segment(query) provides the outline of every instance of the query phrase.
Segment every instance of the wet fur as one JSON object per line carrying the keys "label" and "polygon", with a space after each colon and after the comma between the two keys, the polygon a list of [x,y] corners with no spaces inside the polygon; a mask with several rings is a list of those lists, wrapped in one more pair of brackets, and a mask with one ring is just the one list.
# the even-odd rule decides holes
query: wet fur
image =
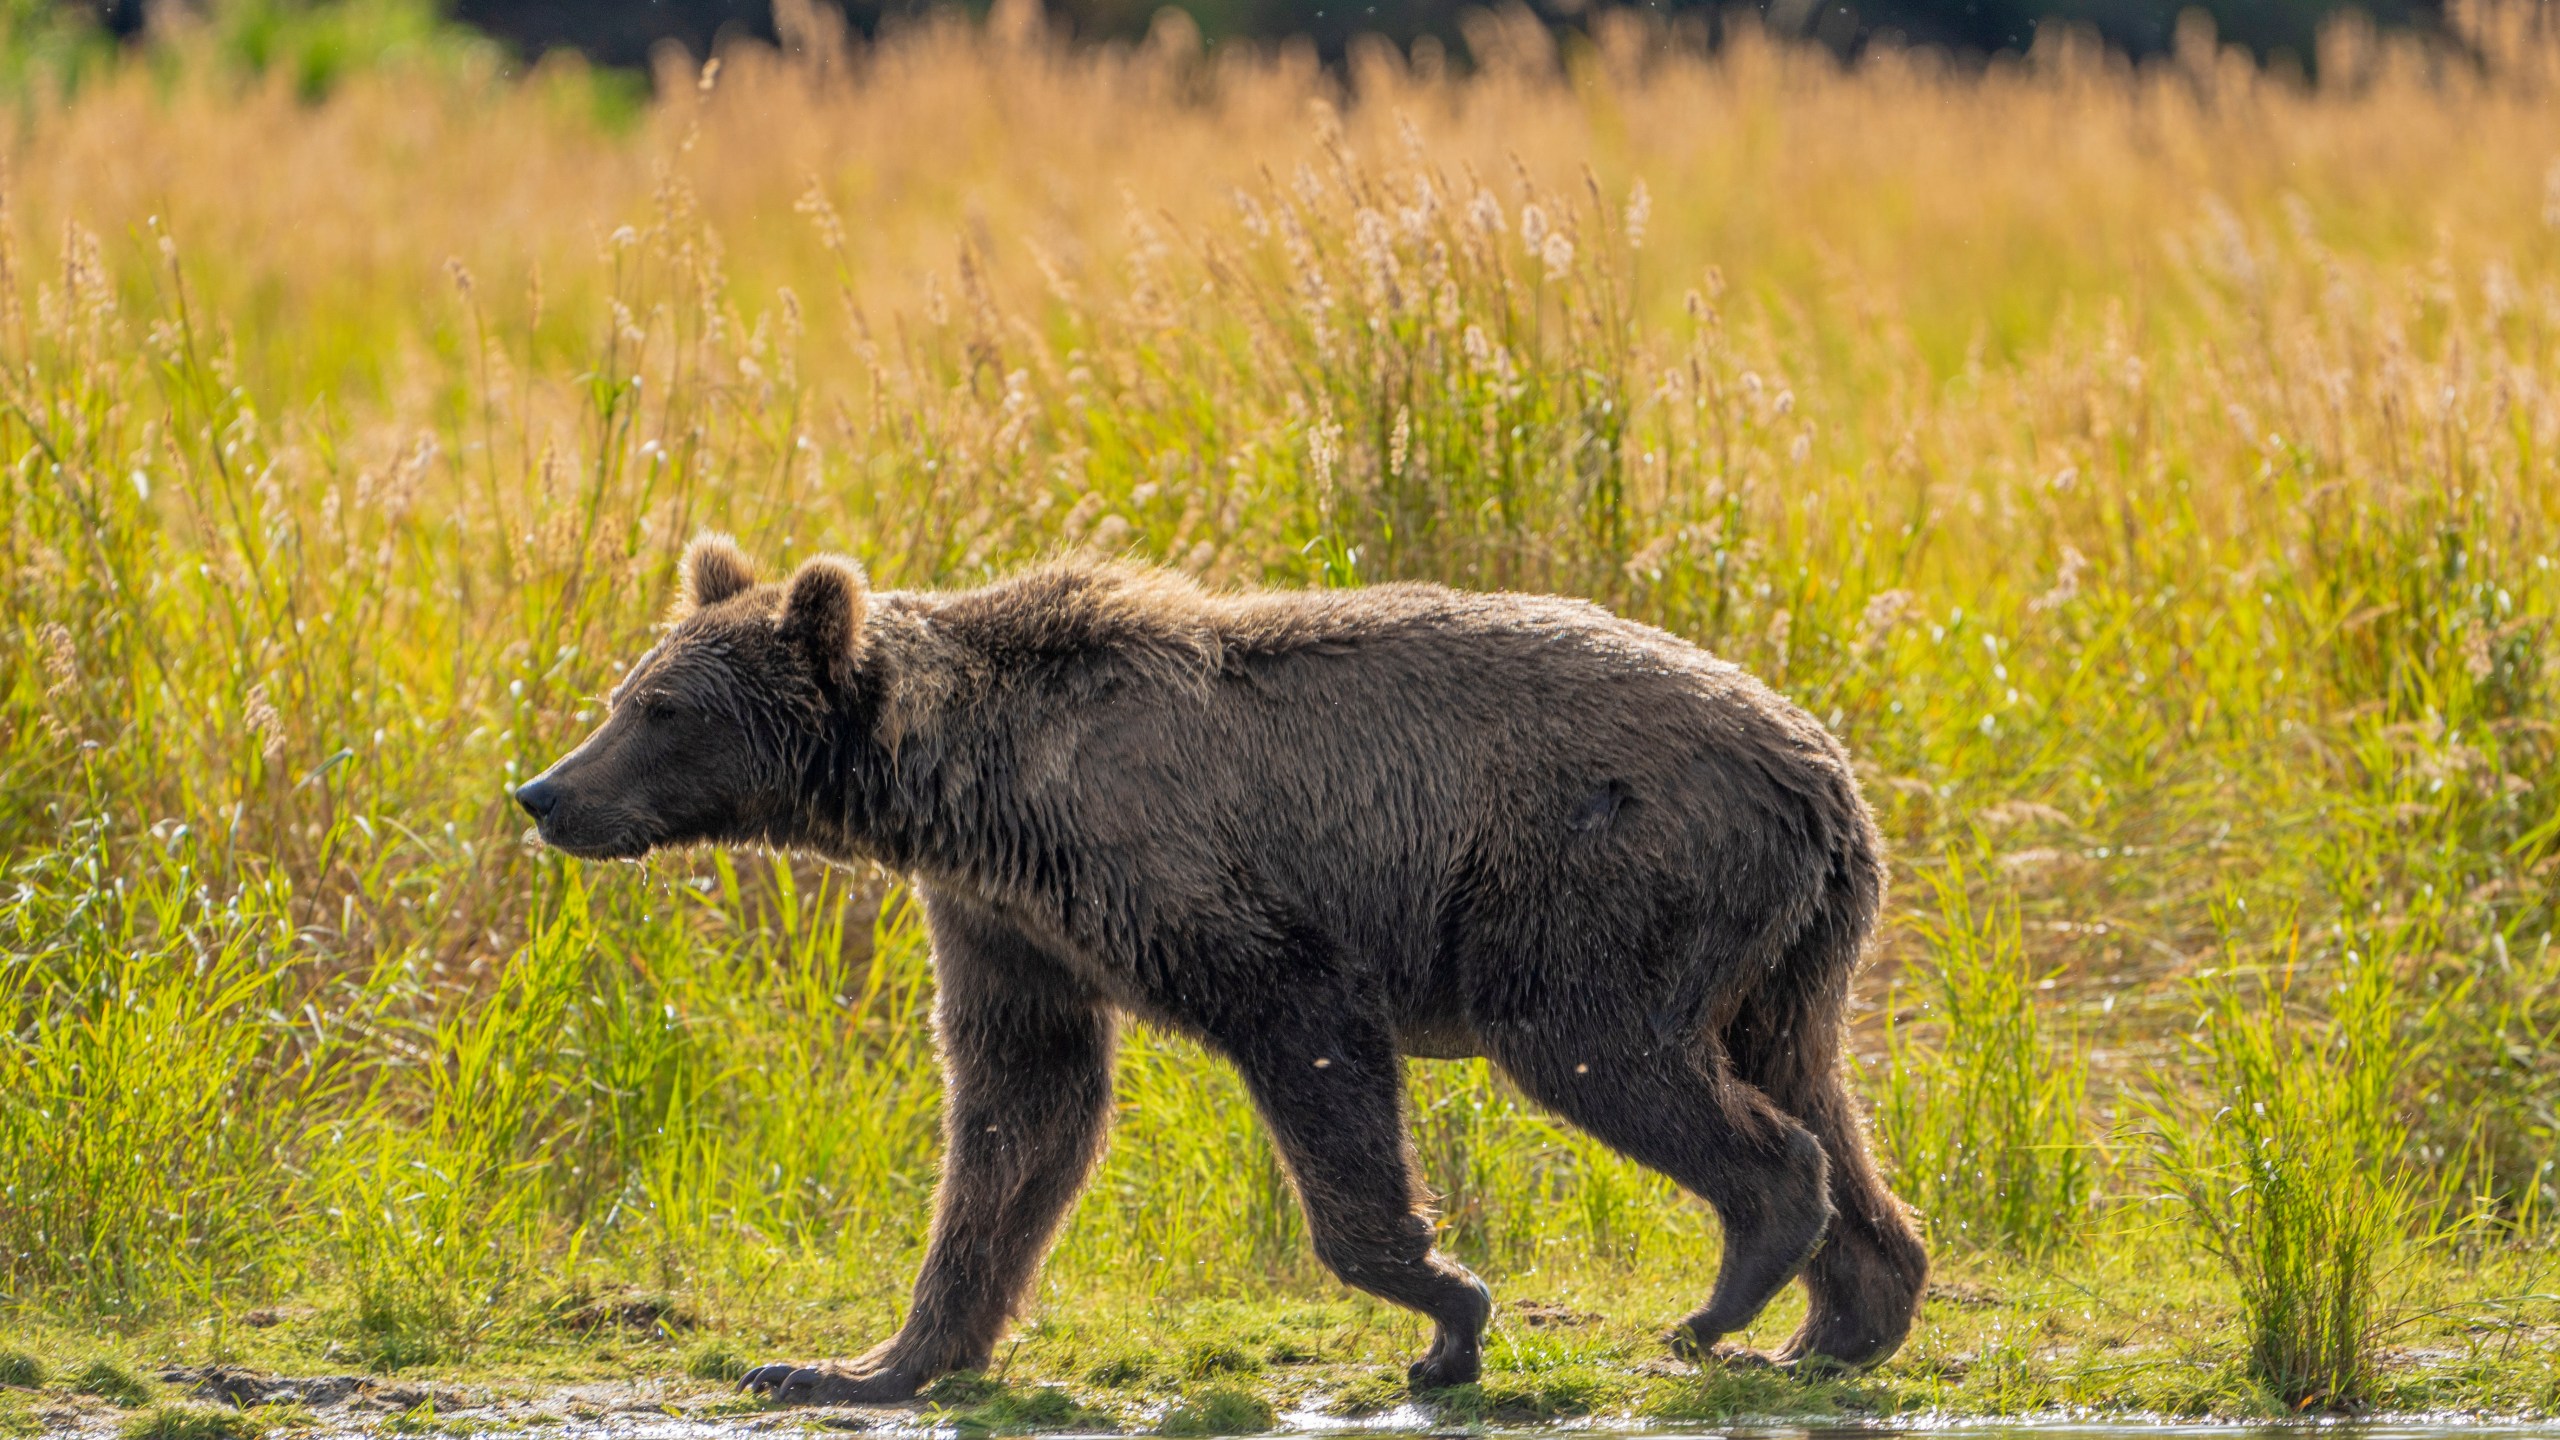
{"label": "wet fur", "polygon": [[1473,1380],[1490,1297],[1474,1277],[1439,1253],[1402,1117],[1402,1055],[1487,1055],[1537,1101],[1710,1201],[1726,1226],[1725,1259],[1708,1302],[1674,1331],[1681,1347],[1703,1353],[1801,1274],[1812,1298],[1805,1325],[1776,1358],[1861,1366],[1892,1352],[1914,1322],[1927,1262],[1905,1210],[1880,1184],[1838,1056],[1848,984],[1881,903],[1880,843],[1842,750],[1814,720],[1740,670],[1680,640],[1577,601],[1394,584],[1346,592],[1210,594],[1164,571],[1069,561],[969,592],[869,594],[849,567],[758,586],[734,551],[714,542],[687,558],[695,608],[628,681],[604,730],[550,772],[545,836],[578,853],[620,856],[683,841],[759,842],[913,875],[931,923],[948,1094],[946,1169],[910,1322],[875,1352],[845,1365],[763,1367],[749,1383],[796,1400],[901,1399],[940,1372],[984,1364],[1103,1144],[1116,1024],[1129,1015],[1193,1036],[1238,1066],[1297,1184],[1318,1254],[1345,1282],[1431,1315],[1438,1327],[1416,1387]]}

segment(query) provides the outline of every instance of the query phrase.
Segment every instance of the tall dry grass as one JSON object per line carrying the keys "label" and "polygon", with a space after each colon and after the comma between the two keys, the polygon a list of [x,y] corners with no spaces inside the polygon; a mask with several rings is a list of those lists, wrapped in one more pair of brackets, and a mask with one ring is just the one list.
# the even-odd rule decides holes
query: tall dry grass
{"label": "tall dry grass", "polygon": [[[934,1116],[919,930],[881,882],[740,857],[577,874],[519,847],[504,791],[575,738],[667,604],[677,546],[717,524],[777,565],[822,548],[858,553],[885,585],[964,585],[1061,546],[1146,555],[1220,583],[1347,584],[1396,575],[1586,593],[1748,662],[1845,733],[1903,855],[1958,854],[1948,908],[1908,881],[1888,964],[1996,915],[2001,1024],[2085,1035],[2102,1097],[2193,1021],[2185,982],[2233,945],[2300,931],[2304,974],[2339,974],[2353,936],[2388,922],[2408,1047],[2398,1165],[2436,1166],[2521,1225],[2551,1201],[2560,987],[2547,944],[2560,804],[2549,719],[2560,281],[2560,47],[2523,7],[2465,10],[2469,53],[2333,31],[2317,91],[2265,76],[2192,32],[2177,62],[2139,70],[2062,39],[1978,76],[1891,54],[1851,70],[1745,33],[1712,57],[1623,16],[1560,51],[1533,25],[1487,21],[1467,77],[1369,50],[1336,78],[1295,52],[1067,51],[1018,9],[857,49],[796,15],[787,54],[738,49],[629,116],[573,65],[506,79],[475,49],[387,50],[320,87],[223,63],[216,35],[189,31],[8,118],[0,274],[0,444],[9,666],[0,696],[0,840],[13,873],[0,982],[0,1271],[25,1306],[154,1315],[310,1294],[381,1359],[457,1354],[586,1286],[645,1283],[720,1305],[894,1307],[931,1178]],[[1127,1060],[1117,1149],[1052,1266],[1052,1285],[1181,1295],[1314,1281],[1287,1193],[1227,1075],[1175,1041],[1144,1039]],[[1420,1147],[1459,1251],[1496,1270],[1665,1264],[1713,1241],[1667,1186],[1528,1112],[1480,1066],[1417,1065]],[[2061,1186],[2072,1214],[1940,1227],[1942,1238],[2092,1233],[2149,1164],[2129,1140]],[[1964,1036],[1894,1048],[1906,1098],[1959,1083]],[[2095,1144],[2105,1122],[2040,1099],[2018,1145]],[[1989,1127],[1894,1149],[2035,1170]]]}

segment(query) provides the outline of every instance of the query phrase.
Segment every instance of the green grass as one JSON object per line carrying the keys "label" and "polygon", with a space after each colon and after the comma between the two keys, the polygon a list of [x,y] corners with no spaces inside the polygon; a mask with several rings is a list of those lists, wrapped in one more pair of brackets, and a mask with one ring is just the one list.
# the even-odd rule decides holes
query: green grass
{"label": "green grass", "polygon": [[50,1372],[44,1362],[35,1356],[22,1351],[0,1349],[0,1386],[23,1388],[34,1388],[45,1384]]}
{"label": "green grass", "polygon": [[101,1357],[90,1361],[69,1375],[65,1383],[75,1393],[95,1397],[121,1407],[137,1407],[149,1401],[154,1393],[151,1383],[136,1373],[132,1367],[116,1359]]}
{"label": "green grass", "polygon": [[684,1372],[690,1377],[701,1380],[733,1383],[741,1380],[756,1363],[752,1356],[727,1339],[713,1338],[698,1345],[685,1357]]}
{"label": "green grass", "polygon": [[125,1440],[257,1440],[272,1427],[250,1412],[235,1409],[192,1405],[162,1405],[129,1420],[120,1431]]}
{"label": "green grass", "polygon": [[1498,1376],[1491,1380],[1444,1388],[1420,1397],[1438,1421],[1461,1424],[1528,1424],[1580,1418],[1624,1400],[1631,1387],[1619,1376],[1592,1369],[1542,1373],[1534,1376]]}
{"label": "green grass", "polygon": [[1164,1417],[1156,1429],[1160,1435],[1187,1437],[1252,1434],[1270,1431],[1275,1425],[1275,1411],[1269,1402],[1251,1391],[1227,1385],[1212,1385],[1189,1392]]}
{"label": "green grass", "polygon": [[1346,1418],[1365,1418],[1398,1408],[1412,1399],[1410,1388],[1404,1377],[1390,1370],[1380,1370],[1356,1377],[1332,1393],[1325,1408],[1329,1413]]}
{"label": "green grass", "polygon": [[1964,862],[1956,858],[1931,878],[1937,918],[1922,929],[1925,951],[1910,968],[1923,991],[1920,1023],[1937,1027],[1934,1043],[1916,1039],[1907,1025],[1889,1022],[1876,1125],[1891,1184],[1928,1217],[1931,1237],[1943,1243],[2042,1254],[2086,1236],[2089,1208],[2101,1185],[2101,1156],[2093,1135],[2085,1048],[2074,1038],[2052,1035],[2053,1022],[2036,1004],[2039,982],[2024,953],[2015,901],[1998,897],[1978,913]]}
{"label": "green grass", "polygon": [[1055,1385],[1008,1386],[998,1381],[956,1386],[946,1383],[935,1386],[927,1414],[935,1422],[963,1435],[1016,1435],[1060,1430],[1109,1431],[1125,1429],[1114,1415],[1079,1401],[1067,1388]]}
{"label": "green grass", "polygon": [[2296,1010],[2294,954],[2264,966],[2237,964],[2198,983],[2200,1012],[2191,1045],[2209,1084],[2198,1114],[2155,1108],[2163,1169],[2205,1245],[2232,1275],[2248,1332],[2248,1367],[2261,1383],[2294,1407],[2358,1408],[2372,1402],[2381,1340],[2393,1323],[2406,1252],[2429,1239],[2417,1223],[2461,1223],[2475,1217],[2442,1204],[2423,1218],[2413,1177],[2394,1164],[2408,1140],[2392,1100],[2407,1062],[2395,1033],[2406,998],[2395,978],[2399,952],[2417,936],[2366,931],[2351,936],[2350,961],[2323,1018],[2306,1021]]}

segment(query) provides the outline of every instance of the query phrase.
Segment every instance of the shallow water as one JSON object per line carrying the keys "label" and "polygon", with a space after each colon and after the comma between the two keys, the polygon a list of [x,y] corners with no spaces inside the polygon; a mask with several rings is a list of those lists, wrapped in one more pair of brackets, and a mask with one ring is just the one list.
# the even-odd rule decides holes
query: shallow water
{"label": "shallow water", "polygon": [[[219,1370],[175,1370],[160,1377],[170,1390],[195,1404],[301,1402],[318,1423],[288,1432],[299,1440],[379,1440],[389,1435],[482,1436],[503,1440],[741,1440],[745,1437],[868,1434],[884,1440],[960,1440],[959,1431],[926,1426],[914,1409],[766,1410],[746,1407],[734,1393],[707,1392],[698,1381],[620,1380],[546,1387],[458,1387],[388,1383],[356,1376],[293,1379]],[[2177,1419],[2045,1417],[1989,1418],[1910,1416],[1879,1420],[1772,1421],[1679,1425],[1642,1421],[1588,1421],[1576,1424],[1467,1426],[1436,1424],[1426,1411],[1409,1407],[1355,1420],[1309,1411],[1283,1414],[1271,1435],[1233,1440],[1879,1440],[1899,1436],[1978,1440],[2462,1440],[2560,1440],[2560,1422],[2478,1421],[2454,1415],[2226,1422]],[[135,1417],[101,1401],[38,1413],[44,1435],[91,1440],[117,1440]],[[1047,1434],[1039,1440],[1131,1440],[1120,1434]]]}
{"label": "shallow water", "polygon": [[[1880,1440],[1900,1436],[1977,1440],[2309,1440],[2532,1440],[2560,1438],[2560,1422],[2496,1422],[2430,1417],[2392,1419],[2214,1422],[2185,1420],[1959,1419],[1810,1423],[1758,1423],[1687,1427],[1592,1425],[1576,1427],[1285,1428],[1264,1437],[1231,1437],[1235,1440],[1304,1440],[1312,1434],[1332,1434],[1366,1440],[1761,1440]],[[951,1434],[914,1425],[911,1418],[816,1411],[788,1411],[717,1417],[680,1415],[634,1408],[568,1419],[457,1411],[439,1418],[429,1433],[506,1440],[742,1440],[746,1437],[868,1434],[910,1440]],[[380,1414],[323,1414],[319,1426],[292,1432],[300,1440],[378,1440],[386,1434]],[[125,1417],[80,1417],[80,1421],[47,1426],[48,1436],[115,1437]],[[1039,1440],[1128,1440],[1123,1436],[1053,1434]]]}
{"label": "shallow water", "polygon": [[[1447,1430],[1361,1430],[1362,1440],[1552,1440],[1603,1435],[1610,1440],[1879,1440],[1896,1435],[1974,1440],[2262,1440],[2368,1440],[2556,1440],[2560,1422],[2471,1422],[2414,1417],[2410,1420],[2296,1420],[2276,1422],[2033,1420],[1900,1420],[1833,1425],[1714,1425],[1684,1431],[1655,1427],[1451,1427]],[[758,1414],[726,1420],[677,1420],[664,1414],[609,1414],[605,1417],[525,1428],[503,1422],[467,1434],[527,1440],[607,1437],[611,1440],[726,1440],[747,1435],[810,1435],[814,1432],[859,1432],[833,1414]],[[343,1430],[325,1427],[301,1433],[311,1437],[380,1436],[379,1429]],[[1045,1435],[1038,1440],[1130,1440],[1126,1435]],[[1303,1440],[1307,1430],[1279,1430],[1266,1437],[1233,1437],[1242,1440]],[[878,1435],[935,1435],[918,1427],[878,1427]]]}
{"label": "shallow water", "polygon": [[[2403,1417],[2399,1420],[2171,1420],[1968,1420],[1964,1416],[1931,1421],[1899,1416],[1894,1420],[1727,1425],[1607,1427],[1609,1440],[1883,1440],[1898,1435],[1966,1440],[2199,1440],[2363,1440],[2560,1440],[2560,1422],[2485,1422],[2447,1417]],[[1568,1434],[1559,1430],[1503,1430],[1410,1430],[1396,1434],[1394,1440],[1447,1440],[1455,1435],[1485,1435],[1488,1440]]]}
{"label": "shallow water", "polygon": [[2250,1437],[2285,1437],[2298,1440],[2314,1435],[2342,1440],[2516,1440],[2552,1440],[2560,1431],[2548,1422],[2490,1422],[2451,1417],[2410,1417],[2371,1419],[2323,1417],[2288,1421],[1989,1419],[1893,1420],[1854,1425],[1744,1427],[1710,1432],[1738,1440],[1816,1440],[1820,1437],[1948,1436],[1950,1440],[2138,1440],[2170,1440],[2174,1437],[2196,1437],[2200,1440],[2246,1440]]}

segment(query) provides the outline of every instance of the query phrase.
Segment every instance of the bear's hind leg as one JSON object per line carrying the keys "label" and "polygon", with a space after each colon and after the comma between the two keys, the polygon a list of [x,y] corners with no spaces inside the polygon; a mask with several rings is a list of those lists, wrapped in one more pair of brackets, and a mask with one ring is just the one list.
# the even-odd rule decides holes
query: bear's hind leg
{"label": "bear's hind leg", "polygon": [[1579,1043],[1545,1026],[1487,1036],[1495,1058],[1530,1096],[1628,1156],[1662,1173],[1711,1204],[1723,1225],[1725,1251],[1709,1301],[1673,1332],[1676,1347],[1705,1355],[1725,1336],[1745,1328],[1813,1255],[1830,1218],[1825,1155],[1814,1135],[1732,1074],[1719,1055],[1692,1057],[1648,1035],[1614,1035]]}
{"label": "bear's hind leg", "polygon": [[1115,1020],[1109,1010],[1005,928],[954,903],[928,899],[939,993],[935,1020],[946,1076],[946,1149],[930,1240],[907,1321],[896,1335],[849,1363],[763,1365],[746,1375],[743,1387],[790,1404],[873,1404],[903,1401],[941,1373],[984,1367],[1099,1152],[1111,1107]]}
{"label": "bear's hind leg", "polygon": [[1736,1069],[1817,1137],[1828,1157],[1834,1224],[1804,1272],[1809,1304],[1804,1324],[1777,1355],[1782,1363],[1811,1361],[1855,1368],[1879,1362],[1899,1348],[1917,1318],[1929,1271],[1926,1251],[1906,1207],[1889,1191],[1877,1171],[1857,1101],[1845,1081],[1838,1052],[1847,978],[1864,931],[1852,913],[1820,922],[1791,950],[1786,964],[1744,1003],[1725,1035]]}
{"label": "bear's hind leg", "polygon": [[1900,1348],[1916,1320],[1927,1282],[1928,1256],[1908,1212],[1876,1174],[1855,1100],[1835,1068],[1787,1097],[1787,1108],[1820,1139],[1831,1161],[1831,1192],[1836,1215],[1828,1236],[1804,1269],[1809,1305],[1803,1325],[1779,1352],[1780,1363],[1817,1362],[1858,1369],[1884,1360]]}
{"label": "bear's hind leg", "polygon": [[1489,1289],[1461,1265],[1434,1250],[1435,1227],[1425,1208],[1402,1112],[1403,1068],[1386,1024],[1357,1012],[1347,1000],[1339,1006],[1308,1004],[1213,1037],[1237,1065],[1296,1185],[1317,1255],[1344,1283],[1420,1312],[1436,1322],[1433,1345],[1408,1371],[1412,1387],[1418,1392],[1473,1382],[1480,1371],[1482,1333],[1492,1309]]}

